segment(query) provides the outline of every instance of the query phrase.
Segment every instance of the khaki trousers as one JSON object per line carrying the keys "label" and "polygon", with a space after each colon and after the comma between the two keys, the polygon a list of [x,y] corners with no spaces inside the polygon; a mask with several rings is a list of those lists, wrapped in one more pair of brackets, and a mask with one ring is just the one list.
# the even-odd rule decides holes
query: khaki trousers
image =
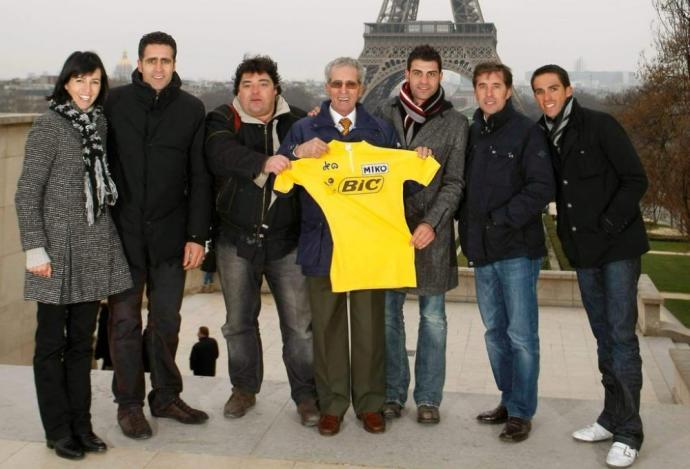
{"label": "khaki trousers", "polygon": [[385,399],[385,315],[385,290],[362,290],[349,292],[351,342],[348,333],[348,314],[347,303],[348,293],[332,293],[330,277],[308,277],[308,288],[312,313],[312,321],[314,345],[314,366],[317,391],[322,414],[343,416],[348,409],[351,397],[356,414],[367,412],[380,412]]}

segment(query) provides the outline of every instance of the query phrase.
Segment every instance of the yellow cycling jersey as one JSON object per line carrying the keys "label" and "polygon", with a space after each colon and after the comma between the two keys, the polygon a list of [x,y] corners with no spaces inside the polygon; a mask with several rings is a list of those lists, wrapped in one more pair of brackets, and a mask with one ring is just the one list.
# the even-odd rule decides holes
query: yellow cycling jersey
{"label": "yellow cycling jersey", "polygon": [[365,289],[416,287],[416,276],[414,262],[414,248],[410,245],[411,235],[405,220],[403,201],[403,182],[409,179],[428,186],[440,166],[432,157],[422,159],[413,151],[377,147],[364,142],[349,142],[331,141],[328,145],[328,152],[319,158],[305,158],[292,162],[292,167],[276,176],[273,190],[286,193],[296,184],[303,186],[321,208],[327,220],[334,243],[330,275],[333,292],[340,292]]}

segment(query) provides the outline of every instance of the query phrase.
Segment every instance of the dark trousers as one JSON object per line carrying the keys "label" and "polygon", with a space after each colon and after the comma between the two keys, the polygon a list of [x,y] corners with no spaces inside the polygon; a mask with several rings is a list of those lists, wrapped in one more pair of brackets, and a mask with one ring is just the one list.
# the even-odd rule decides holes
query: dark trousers
{"label": "dark trousers", "polygon": [[227,343],[229,376],[234,389],[254,394],[260,391],[263,378],[263,352],[259,326],[259,316],[261,308],[261,280],[265,276],[274,298],[278,313],[283,346],[283,358],[291,390],[291,397],[297,404],[308,398],[314,398],[316,393],[314,381],[312,328],[306,280],[296,262],[296,249],[279,259],[271,260],[257,265],[238,255],[236,246],[221,239],[217,246],[217,265],[226,307],[226,323],[221,327]]}
{"label": "dark trousers", "polygon": [[365,290],[349,292],[350,304],[350,321],[351,343],[348,332],[348,316],[347,301],[348,293],[332,293],[330,277],[308,277],[308,285],[312,315],[314,343],[314,372],[320,407],[322,414],[343,416],[348,409],[351,395],[354,409],[357,414],[365,412],[377,412],[381,410],[385,399],[385,290]]}
{"label": "dark trousers", "polygon": [[[182,301],[185,278],[185,273],[179,260],[143,267],[130,265],[133,282],[132,288],[109,298],[110,311],[109,326],[109,343],[114,372],[112,388],[115,400],[121,407],[136,406],[143,406],[145,390],[144,368],[142,346],[145,340],[151,379],[152,390],[149,399],[157,406],[164,406],[178,396],[182,390],[182,378],[175,362],[181,318],[179,312]],[[142,298],[145,286],[148,300],[147,332],[142,338]]]}
{"label": "dark trousers", "polygon": [[91,403],[91,392],[90,373],[93,350],[93,339],[99,302],[95,301],[65,305],[57,305],[38,303],[37,324],[35,339],[35,352],[33,360],[35,382],[39,411],[47,439],[56,440],[70,435],[87,433],[92,430],[90,409]]}
{"label": "dark trousers", "polygon": [[599,268],[587,269],[577,269],[578,281],[583,301],[597,345],[598,362],[605,393],[604,408],[597,421],[601,425],[614,434],[614,441],[621,442],[639,450],[643,440],[643,429],[639,411],[642,382],[641,362],[638,339],[635,332],[638,314],[637,307],[637,284],[640,274],[640,257],[632,259],[612,262]]}

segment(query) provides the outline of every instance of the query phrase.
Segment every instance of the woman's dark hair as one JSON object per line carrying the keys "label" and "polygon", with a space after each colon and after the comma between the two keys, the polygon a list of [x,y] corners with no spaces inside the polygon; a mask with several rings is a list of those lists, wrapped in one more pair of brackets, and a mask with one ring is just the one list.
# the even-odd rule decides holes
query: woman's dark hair
{"label": "woman's dark hair", "polygon": [[101,85],[99,94],[93,105],[102,105],[105,101],[109,88],[107,74],[100,58],[96,53],[88,51],[75,51],[66,60],[56,82],[52,94],[45,99],[56,101],[59,104],[63,104],[70,100],[71,98],[65,87],[71,78],[76,76],[93,73],[99,68],[101,71]]}

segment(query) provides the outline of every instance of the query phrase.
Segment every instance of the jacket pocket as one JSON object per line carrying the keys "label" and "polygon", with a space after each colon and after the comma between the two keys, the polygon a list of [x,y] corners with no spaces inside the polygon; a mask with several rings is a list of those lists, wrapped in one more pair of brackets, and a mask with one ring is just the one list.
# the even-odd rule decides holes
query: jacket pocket
{"label": "jacket pocket", "polygon": [[518,162],[517,151],[509,147],[490,146],[489,149],[486,173],[487,183],[495,186],[512,187],[519,174],[519,166]]}
{"label": "jacket pocket", "polygon": [[513,251],[517,246],[525,245],[523,232],[519,229],[515,229],[507,225],[496,225],[486,229],[485,235],[485,247],[487,258],[500,258],[506,253]]}
{"label": "jacket pocket", "polygon": [[218,212],[222,214],[229,214],[232,206],[237,189],[237,182],[234,178],[230,177],[221,188],[216,198],[216,208]]}
{"label": "jacket pocket", "polygon": [[605,161],[603,155],[599,152],[585,147],[576,149],[574,156],[577,160],[578,176],[579,174],[580,179],[588,179],[599,175],[603,173],[605,169]]}

